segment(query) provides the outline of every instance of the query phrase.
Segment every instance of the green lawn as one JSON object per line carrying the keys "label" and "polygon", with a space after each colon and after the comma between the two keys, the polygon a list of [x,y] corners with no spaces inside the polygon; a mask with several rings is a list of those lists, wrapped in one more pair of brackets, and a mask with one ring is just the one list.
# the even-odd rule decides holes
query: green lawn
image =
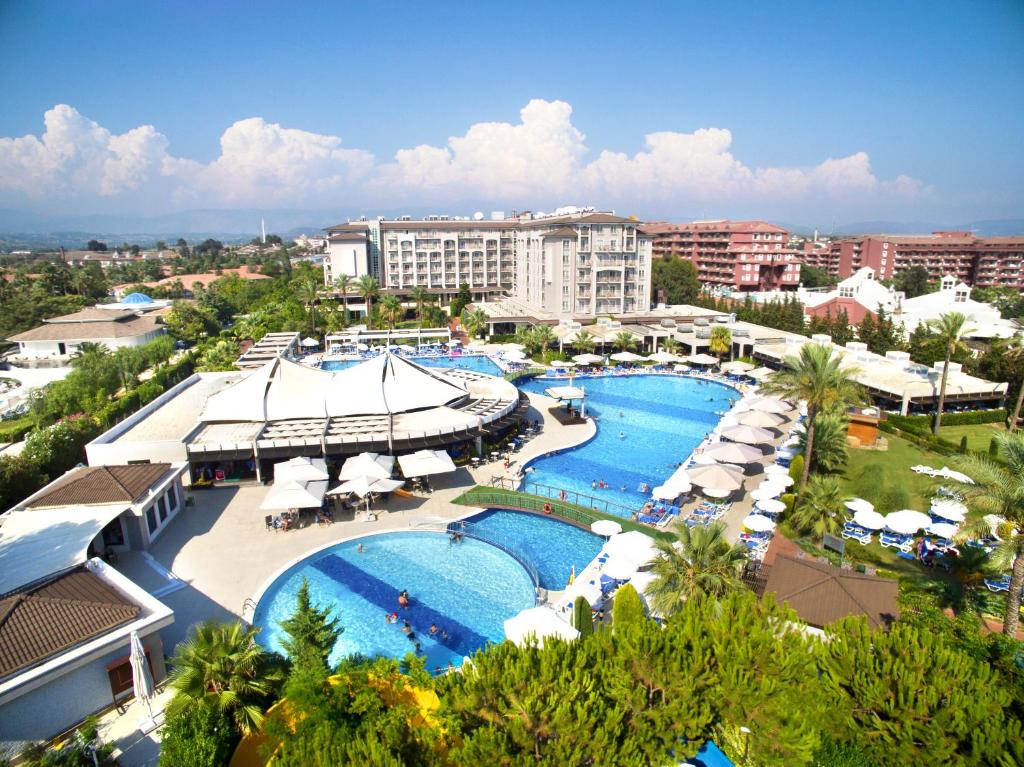
{"label": "green lawn", "polygon": [[931,478],[910,471],[911,466],[922,464],[938,468],[949,464],[949,459],[926,450],[892,434],[883,434],[890,447],[885,452],[850,448],[847,466],[841,480],[844,492],[869,499],[884,513],[906,507],[927,510],[934,482]]}
{"label": "green lawn", "polygon": [[966,435],[968,440],[968,450],[987,454],[992,437],[1006,431],[1004,424],[1000,423],[974,425],[941,427],[940,432],[941,437],[959,446],[962,437]]}

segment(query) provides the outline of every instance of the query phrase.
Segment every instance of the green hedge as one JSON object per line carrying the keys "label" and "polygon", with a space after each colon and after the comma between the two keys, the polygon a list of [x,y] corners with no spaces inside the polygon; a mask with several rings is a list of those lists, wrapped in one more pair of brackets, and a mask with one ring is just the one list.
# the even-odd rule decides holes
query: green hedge
{"label": "green hedge", "polygon": [[[1005,422],[1008,416],[1006,409],[1000,408],[998,409],[943,413],[942,420],[942,426],[963,426]],[[917,433],[930,432],[934,418],[932,415],[919,415],[911,416],[889,415],[886,420],[903,430]]]}
{"label": "green hedge", "polygon": [[12,443],[21,441],[34,427],[34,422],[31,417],[27,416],[8,422],[0,422],[0,444]]}
{"label": "green hedge", "polygon": [[885,432],[894,434],[914,444],[945,456],[955,453],[958,446],[944,439],[934,436],[928,429],[923,432],[906,430],[900,428],[895,425],[891,417],[887,420],[880,422],[879,429]]}

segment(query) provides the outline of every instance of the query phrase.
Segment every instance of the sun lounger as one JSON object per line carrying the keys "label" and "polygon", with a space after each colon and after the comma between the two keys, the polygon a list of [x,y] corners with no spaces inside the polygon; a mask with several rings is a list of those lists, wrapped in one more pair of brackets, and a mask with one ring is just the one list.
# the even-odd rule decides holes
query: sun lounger
{"label": "sun lounger", "polygon": [[1009,591],[1010,581],[1010,576],[1007,575],[997,580],[989,579],[985,579],[984,583],[987,589],[993,593],[997,593],[1005,591]]}
{"label": "sun lounger", "polygon": [[884,547],[896,548],[902,551],[909,552],[913,547],[913,536],[907,536],[898,535],[890,533],[883,532],[880,536],[880,544]]}

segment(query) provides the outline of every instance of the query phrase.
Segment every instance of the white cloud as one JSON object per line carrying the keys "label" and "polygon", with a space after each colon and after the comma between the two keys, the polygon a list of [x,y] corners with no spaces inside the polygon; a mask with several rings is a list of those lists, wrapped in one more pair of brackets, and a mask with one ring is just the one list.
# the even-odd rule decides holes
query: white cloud
{"label": "white cloud", "polygon": [[424,144],[396,151],[393,161],[379,164],[368,150],[344,147],[340,137],[290,128],[254,116],[235,122],[221,134],[219,155],[209,164],[169,154],[169,139],[147,124],[117,135],[64,104],[46,111],[43,134],[0,139],[0,199],[73,200],[86,205],[106,198],[109,207],[151,203],[155,206],[302,204],[340,205],[359,203],[385,206],[398,201],[422,204],[477,199],[540,207],[574,199],[599,203],[686,209],[695,203],[760,208],[779,200],[808,205],[830,198],[848,205],[875,205],[918,198],[931,190],[904,174],[887,181],[875,176],[867,152],[858,152],[804,167],[761,167],[748,165],[732,153],[732,132],[711,126],[690,132],[660,131],[644,135],[643,149],[632,154],[588,148],[584,134],[572,123],[572,108],[567,102],[533,99],[521,109],[518,122],[479,122],[440,146]]}

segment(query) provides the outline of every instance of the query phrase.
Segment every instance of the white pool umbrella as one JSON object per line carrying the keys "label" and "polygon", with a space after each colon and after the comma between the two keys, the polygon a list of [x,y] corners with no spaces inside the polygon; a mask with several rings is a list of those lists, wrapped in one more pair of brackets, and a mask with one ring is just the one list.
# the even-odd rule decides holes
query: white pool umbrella
{"label": "white pool umbrella", "polygon": [[947,522],[937,522],[931,524],[926,528],[928,532],[939,537],[949,539],[953,538],[958,532],[959,528],[957,525]]}
{"label": "white pool umbrella", "polygon": [[300,342],[303,347],[310,348],[319,346],[319,342],[311,337],[307,337]]}
{"label": "white pool umbrella", "polygon": [[329,476],[324,458],[295,457],[287,461],[281,462],[274,465],[274,472],[275,482],[284,482],[292,480],[302,482],[308,481],[327,480]]}
{"label": "white pool umbrella", "polygon": [[873,512],[874,508],[873,504],[866,500],[861,498],[853,498],[846,501],[844,505],[848,509],[853,512],[863,511],[869,511]]}
{"label": "white pool umbrella", "polygon": [[721,370],[734,373],[744,373],[754,369],[754,365],[738,360],[736,361],[726,362],[721,365]]}
{"label": "white pool umbrella", "polygon": [[630,559],[623,557],[613,557],[601,567],[601,574],[605,575],[616,580],[626,580],[632,577],[637,571],[641,563],[636,562]]}
{"label": "white pool umbrella", "polygon": [[762,459],[764,455],[758,448],[748,445],[735,442],[718,442],[706,448],[702,454],[713,458],[717,461],[739,464],[748,464]]}
{"label": "white pool umbrella", "polygon": [[690,367],[684,364],[677,364],[673,366],[673,371],[683,373],[688,372],[692,369]]}
{"label": "white pool umbrella", "polygon": [[742,486],[744,478],[742,468],[729,464],[714,464],[712,465],[691,467],[687,472],[691,483],[703,488],[711,488],[725,490],[730,492],[738,489]]}
{"label": "white pool umbrella", "polygon": [[555,360],[550,363],[551,367],[559,369],[575,367],[576,363],[573,361],[567,361]]}
{"label": "white pool umbrella", "polygon": [[365,452],[348,459],[342,467],[339,477],[342,481],[359,477],[370,476],[380,479],[389,478],[392,473],[395,460],[393,456],[379,454],[372,452]]}
{"label": "white pool umbrella", "polygon": [[693,354],[686,358],[686,361],[693,365],[706,366],[711,366],[719,364],[719,359],[707,354],[699,353],[697,354]]}
{"label": "white pool umbrella", "polygon": [[359,351],[368,351],[370,347],[367,344],[363,343],[357,343],[355,348]]}
{"label": "white pool umbrella", "polygon": [[739,442],[747,444],[764,444],[773,440],[774,435],[763,428],[752,426],[741,426],[727,427],[720,432],[722,437],[735,442]]}
{"label": "white pool umbrella", "polygon": [[778,464],[773,463],[767,466],[764,471],[766,475],[784,475],[789,476],[789,469]]}
{"label": "white pool umbrella", "polygon": [[504,358],[509,361],[518,362],[527,359],[525,352],[519,351],[508,351],[503,354]]}
{"label": "white pool umbrella", "polygon": [[421,450],[409,455],[399,456],[398,461],[403,473],[407,478],[421,476],[454,472],[456,468],[450,456],[443,450]]}
{"label": "white pool umbrella", "polygon": [[604,519],[600,519],[591,523],[591,530],[594,534],[606,537],[616,535],[622,532],[622,528],[619,523],[612,520]]}
{"label": "white pool umbrella", "polygon": [[777,524],[767,517],[759,514],[751,514],[744,518],[741,523],[744,528],[756,532],[765,532],[774,530]]}
{"label": "white pool umbrella", "polygon": [[881,530],[885,525],[885,517],[872,509],[858,509],[854,514],[854,522],[859,526],[871,530]]}
{"label": "white pool umbrella", "polygon": [[672,501],[680,495],[682,494],[676,487],[668,484],[664,484],[654,488],[652,491],[652,497],[657,500],[668,501]]}
{"label": "white pool umbrella", "polygon": [[615,535],[603,546],[603,551],[611,558],[627,559],[641,566],[653,559],[658,553],[653,539],[644,533],[633,530]]}
{"label": "white pool umbrella", "polygon": [[944,519],[949,521],[958,523],[963,521],[966,517],[968,510],[966,506],[962,503],[957,501],[946,499],[938,499],[932,501],[930,509],[931,513]]}
{"label": "white pool umbrella", "polygon": [[569,640],[579,638],[579,632],[550,608],[541,606],[527,609],[504,622],[504,630],[507,639],[521,646],[527,644],[531,638],[536,639],[538,646],[543,646],[543,639],[553,637]]}
{"label": "white pool umbrella", "polygon": [[322,505],[327,486],[327,480],[306,482],[290,481],[283,484],[276,482],[271,487],[260,506],[260,509],[266,511],[311,508],[318,508]]}
{"label": "white pool umbrella", "polygon": [[665,351],[658,351],[648,356],[648,360],[660,363],[672,363],[677,362],[681,359],[675,355]]}
{"label": "white pool umbrella", "polygon": [[521,352],[525,350],[525,345],[512,342],[502,344],[501,348],[506,350],[513,351],[517,351]]}
{"label": "white pool umbrella", "polygon": [[757,501],[755,508],[760,511],[770,514],[779,514],[786,510],[786,504],[780,500],[770,499]]}
{"label": "white pool umbrella", "polygon": [[707,496],[712,498],[719,499],[727,498],[734,491],[722,488],[703,488],[702,492]]}
{"label": "white pool umbrella", "polygon": [[786,488],[790,487],[796,482],[787,474],[774,474],[772,475],[767,475],[761,484],[766,484],[777,485]]}
{"label": "white pool umbrella", "polygon": [[749,497],[758,502],[775,499],[783,493],[783,488],[776,486],[769,486],[765,487],[761,487],[751,492]]}
{"label": "white pool umbrella", "polygon": [[793,409],[783,401],[773,397],[759,396],[744,400],[744,403],[747,409],[779,414],[785,414]]}
{"label": "white pool umbrella", "polygon": [[598,355],[587,353],[576,355],[571,358],[577,363],[581,365],[592,365],[602,363],[604,358]]}
{"label": "white pool umbrella", "polygon": [[151,700],[155,692],[155,688],[153,679],[138,630],[132,630],[130,637],[130,663],[132,671],[133,686],[135,697],[143,702],[149,714],[149,720],[153,719]]}
{"label": "white pool umbrella", "polygon": [[645,358],[632,352],[624,351],[610,355],[610,360],[621,362],[636,362],[641,361]]}
{"label": "white pool umbrella", "polygon": [[764,428],[776,428],[786,420],[778,415],[756,410],[749,410],[736,416],[736,422],[740,425]]}
{"label": "white pool umbrella", "polygon": [[365,476],[347,480],[328,491],[326,495],[346,495],[352,493],[357,495],[361,498],[372,492],[391,492],[404,486],[403,480]]}
{"label": "white pool umbrella", "polygon": [[931,518],[926,514],[915,510],[906,509],[890,513],[885,516],[885,526],[893,532],[901,534],[913,534],[931,524]]}

